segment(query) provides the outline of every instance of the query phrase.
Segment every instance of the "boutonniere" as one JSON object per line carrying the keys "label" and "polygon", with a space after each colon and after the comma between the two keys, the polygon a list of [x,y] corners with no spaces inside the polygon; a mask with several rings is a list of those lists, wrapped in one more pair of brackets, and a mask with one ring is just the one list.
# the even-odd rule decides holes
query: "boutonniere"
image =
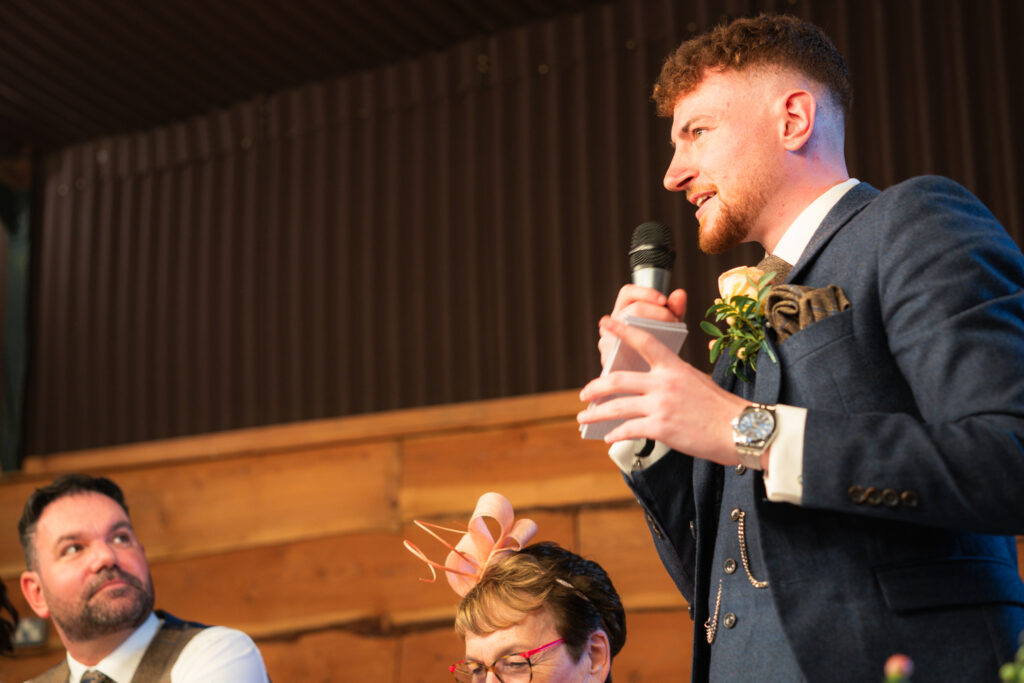
{"label": "boutonniere", "polygon": [[[774,354],[765,341],[765,299],[770,291],[775,272],[765,273],[758,268],[741,266],[721,274],[718,281],[720,295],[706,313],[707,320],[701,322],[701,328],[714,338],[709,342],[710,360],[713,364],[725,350],[731,359],[730,369],[737,377],[748,382],[747,369],[752,373],[757,372],[757,358],[761,349],[765,349],[772,362],[777,362]],[[727,323],[724,331],[708,320]]]}

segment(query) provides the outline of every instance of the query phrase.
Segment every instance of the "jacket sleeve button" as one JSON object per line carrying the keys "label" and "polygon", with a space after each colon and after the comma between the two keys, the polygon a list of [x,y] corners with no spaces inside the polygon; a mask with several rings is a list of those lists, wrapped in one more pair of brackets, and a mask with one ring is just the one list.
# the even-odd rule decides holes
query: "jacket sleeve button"
{"label": "jacket sleeve button", "polygon": [[904,506],[910,508],[914,508],[918,506],[919,500],[917,492],[910,490],[905,490],[900,496],[901,501]]}
{"label": "jacket sleeve button", "polygon": [[865,499],[867,503],[873,506],[877,506],[881,504],[882,500],[882,492],[874,487],[869,487],[865,492]]}
{"label": "jacket sleeve button", "polygon": [[860,486],[854,485],[849,487],[847,494],[850,501],[858,505],[864,502],[865,498],[865,490]]}
{"label": "jacket sleeve button", "polygon": [[889,507],[896,507],[899,503],[900,497],[897,491],[891,488],[883,489],[882,496],[882,502]]}

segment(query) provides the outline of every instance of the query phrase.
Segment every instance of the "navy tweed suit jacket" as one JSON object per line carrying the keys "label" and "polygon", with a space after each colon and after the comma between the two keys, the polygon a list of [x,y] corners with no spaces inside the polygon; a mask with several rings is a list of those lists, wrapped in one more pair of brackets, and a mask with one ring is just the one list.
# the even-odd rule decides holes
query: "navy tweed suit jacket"
{"label": "navy tweed suit jacket", "polygon": [[[778,345],[769,333],[779,364],[761,359],[752,398],[758,402],[807,407],[803,468],[803,504],[769,503],[759,474],[755,479],[761,557],[783,628],[808,681],[878,681],[887,656],[900,651],[915,660],[915,681],[995,681],[999,664],[1011,660],[1024,624],[1024,586],[1018,573],[1015,534],[1024,534],[1024,256],[989,211],[966,190],[949,179],[927,176],[912,179],[881,192],[863,182],[850,190],[829,213],[785,281],[815,287],[839,285],[852,303],[850,309],[809,326]],[[693,680],[706,679],[709,653],[701,625],[706,621],[722,467],[672,452],[647,469],[626,478],[645,512],[662,561],[691,606],[695,623]],[[740,393],[724,365],[719,362],[714,375],[720,385]]]}

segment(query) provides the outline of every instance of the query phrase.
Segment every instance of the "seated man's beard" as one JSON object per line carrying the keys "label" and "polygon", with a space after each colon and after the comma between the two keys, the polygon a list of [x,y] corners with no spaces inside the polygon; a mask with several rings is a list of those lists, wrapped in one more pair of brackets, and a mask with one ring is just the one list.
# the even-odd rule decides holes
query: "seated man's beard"
{"label": "seated man's beard", "polygon": [[[72,609],[51,610],[51,616],[68,638],[74,641],[87,641],[126,629],[134,629],[143,623],[153,609],[154,593],[150,575],[145,584],[132,576],[115,568],[103,572],[88,586],[83,599]],[[128,585],[110,589],[97,596],[101,586],[112,579],[123,579]]]}

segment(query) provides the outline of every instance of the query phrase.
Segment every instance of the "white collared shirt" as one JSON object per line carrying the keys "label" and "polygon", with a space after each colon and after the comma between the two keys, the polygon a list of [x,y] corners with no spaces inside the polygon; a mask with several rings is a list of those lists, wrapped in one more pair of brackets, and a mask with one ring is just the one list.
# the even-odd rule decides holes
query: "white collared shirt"
{"label": "white collared shirt", "polygon": [[[770,475],[765,477],[766,495],[770,501],[800,504],[803,490],[802,481],[803,449],[806,409],[792,406],[776,405],[777,435],[771,448]],[[791,264],[796,264],[825,217],[847,192],[860,182],[856,178],[851,178],[830,188],[812,202],[798,215],[777,244],[773,254]],[[645,440],[628,440],[614,443],[609,450],[609,455],[627,477],[632,468],[638,465],[642,468],[647,468],[671,450],[659,442],[647,457],[638,460],[635,455],[645,444]]]}
{"label": "white collared shirt", "polygon": [[[212,625],[198,633],[185,645],[171,671],[171,683],[270,683],[259,650],[248,635],[238,630]],[[144,623],[113,651],[94,666],[86,666],[67,654],[67,661],[70,671],[69,683],[79,683],[85,672],[92,670],[100,671],[118,683],[130,683],[150,643],[164,622],[152,612]]]}

